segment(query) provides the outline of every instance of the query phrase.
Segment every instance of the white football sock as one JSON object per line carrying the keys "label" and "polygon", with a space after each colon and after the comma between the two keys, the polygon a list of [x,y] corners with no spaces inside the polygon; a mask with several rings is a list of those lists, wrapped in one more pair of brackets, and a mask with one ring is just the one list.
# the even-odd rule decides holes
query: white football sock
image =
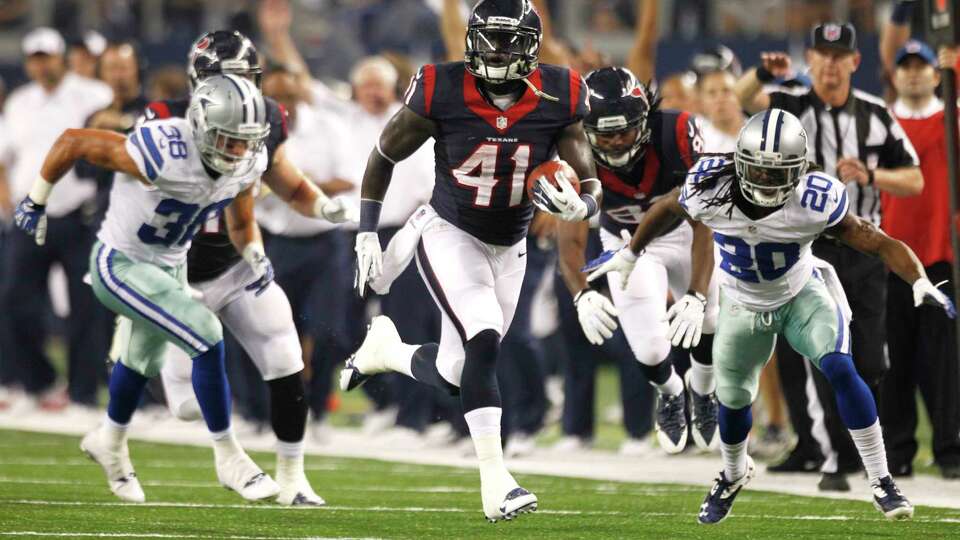
{"label": "white football sock", "polygon": [[849,430],[863,463],[871,484],[875,483],[880,479],[889,475],[888,466],[879,418],[874,424],[866,428],[854,430]]}
{"label": "white football sock", "polygon": [[304,441],[292,442],[277,441],[276,445],[277,461],[277,481],[282,484],[286,482],[296,481],[304,476]]}
{"label": "white football sock", "polygon": [[728,481],[735,481],[743,477],[747,472],[747,438],[745,440],[735,444],[729,444],[725,443],[721,440],[720,448],[724,465],[724,471]]}
{"label": "white football sock", "polygon": [[662,394],[672,396],[678,395],[682,393],[684,388],[683,382],[672,366],[671,369],[671,373],[668,379],[665,383],[661,384],[652,383]]}
{"label": "white football sock", "polygon": [[101,441],[112,451],[119,451],[126,440],[128,428],[129,424],[119,424],[106,415],[101,428]]}
{"label": "white football sock", "polygon": [[216,459],[221,460],[226,459],[238,453],[245,453],[239,444],[230,428],[219,432],[211,432],[210,434],[213,441],[213,447]]}
{"label": "white football sock", "polygon": [[482,485],[493,488],[505,483],[511,489],[517,486],[515,481],[507,470],[504,462],[501,437],[501,423],[502,409],[498,407],[486,407],[467,412],[464,416],[468,426],[478,459]]}
{"label": "white football sock", "polygon": [[391,350],[386,356],[385,361],[386,367],[393,371],[404,374],[409,377],[413,378],[412,369],[412,359],[414,354],[421,345],[411,345],[403,343],[394,350]]}
{"label": "white football sock", "polygon": [[707,395],[713,393],[716,388],[713,366],[699,363],[695,360],[691,360],[690,377],[689,381],[691,389],[699,395]]}

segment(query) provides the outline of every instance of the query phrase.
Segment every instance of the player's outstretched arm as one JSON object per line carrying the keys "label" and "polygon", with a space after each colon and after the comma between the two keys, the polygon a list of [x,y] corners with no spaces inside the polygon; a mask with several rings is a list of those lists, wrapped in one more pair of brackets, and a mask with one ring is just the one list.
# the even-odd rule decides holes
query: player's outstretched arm
{"label": "player's outstretched arm", "polygon": [[762,92],[762,86],[778,77],[786,76],[789,72],[791,64],[790,58],[786,53],[778,52],[762,52],[761,57],[761,63],[758,67],[748,70],[735,84],[734,90],[742,107],[751,114],[770,108],[771,103],[770,96]]}
{"label": "player's outstretched arm", "polygon": [[274,278],[274,271],[271,263],[266,256],[259,227],[256,222],[254,213],[255,199],[253,194],[254,185],[239,193],[225,210],[225,215],[228,235],[233,245],[251,268],[257,277],[255,281],[247,285],[246,290],[253,291],[259,296]]}
{"label": "player's outstretched arm", "polygon": [[347,221],[357,221],[357,211],[354,207],[340,198],[332,199],[328,196],[296,166],[287,158],[284,145],[280,145],[274,154],[271,168],[263,175],[262,180],[276,196],[285,202],[293,209],[303,216],[324,219],[334,223],[341,223]]}
{"label": "player's outstretched arm", "polygon": [[655,75],[656,55],[656,45],[659,33],[658,20],[658,0],[637,0],[637,16],[635,26],[634,41],[628,56],[627,66],[636,76],[639,80],[645,83],[652,81]]}
{"label": "player's outstretched arm", "polygon": [[852,214],[848,213],[836,226],[826,232],[859,251],[880,257],[891,270],[913,287],[915,306],[925,303],[942,307],[952,319],[955,315],[955,309],[952,301],[932,284],[927,277],[922,263],[913,251],[905,243],[890,237],[875,225]]}
{"label": "player's outstretched arm", "polygon": [[355,247],[357,262],[354,286],[360,296],[364,295],[367,282],[378,277],[382,270],[382,254],[377,233],[382,202],[389,186],[395,164],[411,155],[437,132],[435,122],[420,116],[407,107],[402,107],[389,121],[385,127],[376,146],[370,154],[364,174],[361,189],[361,202],[359,226]]}
{"label": "player's outstretched arm", "polygon": [[149,184],[141,175],[135,162],[126,151],[124,135],[111,131],[91,129],[68,129],[61,134],[48,152],[40,172],[29,193],[18,205],[15,211],[14,220],[15,225],[28,234],[35,237],[38,245],[45,244],[46,225],[45,206],[55,183],[81,159],[101,168],[122,172]]}
{"label": "player's outstretched arm", "polygon": [[627,234],[624,247],[615,251],[605,251],[597,258],[587,263],[581,270],[590,273],[587,277],[588,281],[592,281],[610,272],[619,272],[622,288],[626,288],[634,266],[638,257],[652,240],[670,230],[670,228],[687,215],[678,202],[680,188],[676,188],[652,205],[645,215],[631,239]]}

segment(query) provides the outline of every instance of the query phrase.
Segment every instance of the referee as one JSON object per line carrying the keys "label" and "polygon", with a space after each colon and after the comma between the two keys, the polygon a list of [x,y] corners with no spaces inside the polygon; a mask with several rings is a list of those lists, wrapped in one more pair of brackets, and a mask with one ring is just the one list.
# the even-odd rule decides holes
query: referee
{"label": "referee", "polygon": [[[785,109],[800,118],[807,132],[809,157],[827,172],[846,183],[852,213],[879,227],[881,218],[881,191],[897,196],[914,196],[923,190],[923,180],[915,151],[882,99],[852,88],[851,79],[861,60],[856,47],[856,32],[851,24],[825,23],[813,28],[806,56],[813,87],[797,93],[775,92],[768,94],[760,93],[762,85],[787,74],[792,66],[786,53],[762,53],[762,66],[751,70],[737,82],[736,91],[742,106],[751,113],[771,107]],[[771,469],[786,472],[812,470],[819,461],[823,474],[819,486],[821,490],[836,491],[850,490],[844,474],[861,468],[855,448],[839,419],[832,391],[825,379],[787,346],[779,346],[777,352],[792,422],[799,438],[798,445],[787,461]],[[887,367],[884,354],[885,322],[886,271],[882,262],[826,237],[822,237],[813,243],[813,253],[835,266],[853,312],[851,326],[852,352],[857,369],[876,396],[882,376]],[[805,384],[812,377],[815,385]]]}

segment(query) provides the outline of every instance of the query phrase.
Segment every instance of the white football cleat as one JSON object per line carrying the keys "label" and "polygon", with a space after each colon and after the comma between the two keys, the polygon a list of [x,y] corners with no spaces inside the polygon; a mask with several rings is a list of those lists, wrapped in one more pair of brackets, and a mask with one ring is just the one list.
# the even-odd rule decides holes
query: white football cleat
{"label": "white football cleat", "polygon": [[537,511],[538,501],[536,495],[519,486],[508,470],[504,469],[490,471],[486,474],[481,474],[481,495],[485,517],[489,522],[494,523],[501,520],[511,520],[522,514]]}
{"label": "white football cleat", "polygon": [[317,507],[326,505],[325,500],[314,492],[307,478],[304,476],[296,480],[289,482],[283,481],[281,487],[280,492],[276,499],[277,503],[287,506],[315,506]]}
{"label": "white football cleat", "polygon": [[402,345],[402,341],[393,322],[387,316],[378,316],[373,318],[368,328],[367,334],[363,342],[356,352],[346,362],[340,376],[340,388],[344,391],[352,390],[362,385],[372,375],[389,371],[385,359],[385,353],[390,349]]}
{"label": "white football cleat", "polygon": [[145,495],[138,480],[130,460],[126,440],[122,441],[119,450],[111,450],[102,438],[101,428],[98,428],[84,435],[79,448],[91,459],[101,466],[106,476],[111,491],[123,501],[141,503],[145,501]]}
{"label": "white football cleat", "polygon": [[246,453],[241,451],[233,454],[228,458],[215,460],[217,476],[220,483],[226,488],[238,492],[245,500],[257,501],[277,496],[281,490],[279,485],[268,475],[261,470]]}

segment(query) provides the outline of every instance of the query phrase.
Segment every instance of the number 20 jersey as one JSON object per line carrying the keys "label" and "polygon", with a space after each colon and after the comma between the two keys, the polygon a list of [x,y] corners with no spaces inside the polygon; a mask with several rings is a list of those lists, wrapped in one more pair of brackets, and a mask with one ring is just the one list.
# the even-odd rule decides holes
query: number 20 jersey
{"label": "number 20 jersey", "polygon": [[415,113],[434,122],[437,130],[435,147],[436,181],[430,204],[441,218],[488,244],[510,246],[524,238],[535,209],[526,194],[525,183],[528,173],[557,154],[557,141],[564,127],[582,120],[588,111],[586,86],[579,74],[571,69],[542,64],[527,78],[536,88],[560,100],[556,102],[538,96],[527,87],[519,100],[504,111],[490,104],[481,93],[478,79],[466,71],[463,61],[423,66],[410,84],[404,99],[405,105]]}
{"label": "number 20 jersey", "polygon": [[792,195],[781,208],[760,219],[752,220],[732,203],[708,207],[705,202],[731,188],[732,177],[720,178],[711,188],[697,193],[693,188],[709,174],[704,172],[730,162],[722,158],[710,157],[699,160],[689,171],[679,201],[690,217],[711,227],[719,254],[718,267],[721,289],[727,297],[753,311],[762,312],[775,310],[788,302],[801,291],[813,274],[814,260],[811,243],[827,229],[840,223],[849,210],[849,202],[844,184],[832,176],[819,172],[806,173],[800,180]]}
{"label": "number 20 jersey", "polygon": [[136,261],[166,266],[176,266],[184,262],[192,239],[206,220],[220,213],[238,194],[258,180],[267,164],[266,151],[262,149],[250,171],[240,176],[222,176],[212,179],[204,167],[187,121],[182,118],[145,121],[132,130],[127,137],[126,150],[136,164],[141,176],[150,182],[149,186],[127,175],[118,174],[111,189],[109,206],[98,236],[101,241]]}

